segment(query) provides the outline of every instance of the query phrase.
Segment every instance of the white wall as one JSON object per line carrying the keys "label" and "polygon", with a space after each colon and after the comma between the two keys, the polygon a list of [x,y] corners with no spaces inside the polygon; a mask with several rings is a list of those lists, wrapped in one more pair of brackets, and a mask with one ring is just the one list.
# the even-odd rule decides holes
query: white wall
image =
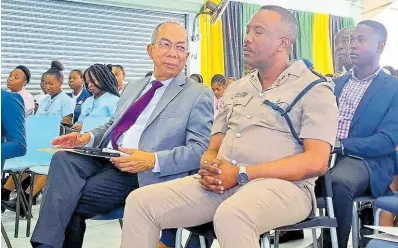
{"label": "white wall", "polygon": [[396,70],[398,67],[398,29],[396,26],[398,22],[398,0],[395,3],[388,7],[380,14],[373,19],[378,21],[385,25],[388,33],[387,42],[386,47],[381,57],[381,66],[393,66]]}

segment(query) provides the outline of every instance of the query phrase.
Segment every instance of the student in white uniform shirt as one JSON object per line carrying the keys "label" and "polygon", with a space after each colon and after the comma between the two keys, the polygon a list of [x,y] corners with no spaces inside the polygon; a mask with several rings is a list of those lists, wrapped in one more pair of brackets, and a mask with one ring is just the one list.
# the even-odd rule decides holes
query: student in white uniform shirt
{"label": "student in white uniform shirt", "polygon": [[111,117],[115,112],[119,98],[116,78],[112,75],[112,66],[107,66],[100,64],[95,64],[87,69],[84,73],[84,79],[86,86],[93,95],[90,97],[82,104],[80,117],[76,123],[72,128],[78,130],[82,129],[84,119],[88,117]]}
{"label": "student in white uniform shirt", "polygon": [[75,69],[70,72],[69,77],[69,81],[68,79],[69,86],[72,90],[72,92],[66,94],[69,96],[74,100],[75,104],[73,123],[76,123],[81,113],[81,107],[85,100],[91,96],[91,95],[84,86],[83,81],[83,72],[80,70]]}
{"label": "student in white uniform shirt", "polygon": [[36,115],[60,115],[63,123],[72,124],[74,108],[75,108],[75,104],[72,98],[62,91],[62,86],[64,77],[62,71],[64,66],[58,61],[54,61],[51,63],[51,67],[44,75],[44,79],[48,96],[42,100]]}

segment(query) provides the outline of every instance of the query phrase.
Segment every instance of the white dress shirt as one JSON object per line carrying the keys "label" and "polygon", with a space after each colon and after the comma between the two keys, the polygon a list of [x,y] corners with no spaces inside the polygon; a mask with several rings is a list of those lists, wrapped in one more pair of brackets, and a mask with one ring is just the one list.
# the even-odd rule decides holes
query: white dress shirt
{"label": "white dress shirt", "polygon": [[82,89],[77,95],[74,95],[74,93],[72,90],[71,94],[72,92],[71,96],[72,94],[72,99],[74,100],[75,104],[77,104],[77,100],[80,96],[82,94],[83,88]]}
{"label": "white dress shirt", "polygon": [[[157,89],[153,97],[150,102],[139,116],[134,124],[125,132],[120,136],[117,142],[118,146],[129,149],[139,149],[139,142],[143,132],[144,132],[146,124],[147,124],[155,108],[158,103],[169,85],[174,78],[164,81],[160,81],[163,85],[161,88]],[[137,100],[147,92],[152,86],[152,82],[156,80],[153,74],[149,83],[141,93]],[[160,168],[158,162],[158,158],[155,152],[155,166],[152,172],[160,172]],[[92,146],[94,139],[93,135],[91,133],[91,139],[87,146]],[[107,147],[112,149],[112,142],[110,141]]]}

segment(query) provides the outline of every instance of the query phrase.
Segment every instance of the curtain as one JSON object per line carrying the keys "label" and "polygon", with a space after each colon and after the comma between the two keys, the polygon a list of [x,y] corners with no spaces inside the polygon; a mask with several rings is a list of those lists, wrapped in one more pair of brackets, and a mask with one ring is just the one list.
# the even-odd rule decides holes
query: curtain
{"label": "curtain", "polygon": [[[261,7],[260,5],[253,4],[249,4],[243,3],[243,8],[241,21],[242,35],[242,40],[243,40],[246,33],[246,26],[250,20],[251,18]],[[242,75],[244,75],[245,74],[244,63],[243,61],[241,67]]]}
{"label": "curtain", "polygon": [[323,74],[333,74],[333,63],[331,47],[330,43],[329,24],[329,15],[316,13],[314,14],[313,33],[313,37],[312,41],[313,45],[313,62],[314,68],[318,71]]}
{"label": "curtain", "polygon": [[352,27],[356,26],[355,25],[355,23],[353,19],[353,18],[342,17],[341,20],[341,28]]}
{"label": "curtain", "polygon": [[[222,22],[221,17],[216,24],[210,26],[210,22],[211,18],[210,15],[201,15],[200,18],[201,47],[200,55],[201,73],[204,80],[204,84],[210,86],[212,76],[215,74],[224,74],[224,56],[223,41]],[[217,4],[219,4],[221,0],[212,0]]]}
{"label": "curtain", "polygon": [[313,63],[312,49],[313,29],[313,24],[314,14],[309,12],[301,11],[297,11],[298,23],[299,24],[298,37],[297,43],[298,43],[297,57],[301,59],[306,59]]}
{"label": "curtain", "polygon": [[242,3],[236,2],[230,2],[223,15],[222,18],[223,37],[225,69],[225,77],[234,77],[239,80],[243,75],[242,67],[244,67],[243,62],[243,39],[242,18],[242,14],[243,8]]}
{"label": "curtain", "polygon": [[334,40],[336,35],[342,28],[342,18],[337,16],[330,15],[329,20],[329,25],[330,31],[329,29],[330,41],[331,49],[333,60],[334,67],[334,71],[337,71],[335,60],[334,52],[335,50],[335,44]]}
{"label": "curtain", "polygon": [[[292,50],[290,54],[290,59],[293,60],[299,59],[299,33],[296,41],[293,45]],[[298,22],[298,12],[294,10],[289,10],[293,13],[297,20]]]}

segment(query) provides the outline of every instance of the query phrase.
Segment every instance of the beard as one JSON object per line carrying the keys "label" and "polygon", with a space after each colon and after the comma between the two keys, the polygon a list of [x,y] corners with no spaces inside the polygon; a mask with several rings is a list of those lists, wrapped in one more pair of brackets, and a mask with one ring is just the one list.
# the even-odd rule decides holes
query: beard
{"label": "beard", "polygon": [[335,62],[335,66],[336,72],[338,72],[343,71],[343,67],[347,68],[348,67],[351,65],[351,61],[349,57],[347,56],[339,56],[341,57],[337,57]]}

